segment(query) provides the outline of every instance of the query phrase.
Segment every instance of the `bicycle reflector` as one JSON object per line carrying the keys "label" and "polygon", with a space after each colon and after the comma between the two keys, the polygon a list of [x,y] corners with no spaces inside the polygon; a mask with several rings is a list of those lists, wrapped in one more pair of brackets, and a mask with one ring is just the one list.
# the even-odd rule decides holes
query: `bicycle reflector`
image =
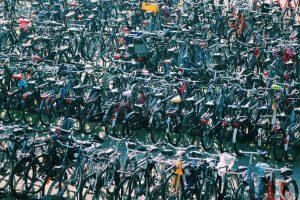
{"label": "bicycle reflector", "polygon": [[207,120],[206,119],[202,119],[200,120],[201,124],[206,124]]}
{"label": "bicycle reflector", "polygon": [[228,123],[224,121],[223,123],[222,121],[222,126],[225,127],[229,124]]}
{"label": "bicycle reflector", "polygon": [[28,29],[30,25],[30,21],[27,19],[20,19],[19,22],[19,28],[23,30],[28,30]]}
{"label": "bicycle reflector", "polygon": [[239,123],[233,123],[233,125],[232,123],[233,127],[239,127]]}

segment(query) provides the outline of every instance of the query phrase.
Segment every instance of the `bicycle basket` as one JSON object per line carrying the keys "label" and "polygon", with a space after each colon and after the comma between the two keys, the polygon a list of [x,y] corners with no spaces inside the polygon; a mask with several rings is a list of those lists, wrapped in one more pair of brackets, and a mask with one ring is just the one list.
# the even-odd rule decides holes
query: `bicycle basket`
{"label": "bicycle basket", "polygon": [[149,4],[151,3],[142,3],[142,11],[150,11],[156,14],[158,11],[159,10],[158,5],[157,5],[153,3]]}
{"label": "bicycle basket", "polygon": [[138,55],[144,55],[148,54],[150,50],[149,49],[144,38],[142,37],[135,37],[133,41],[134,49],[134,53]]}

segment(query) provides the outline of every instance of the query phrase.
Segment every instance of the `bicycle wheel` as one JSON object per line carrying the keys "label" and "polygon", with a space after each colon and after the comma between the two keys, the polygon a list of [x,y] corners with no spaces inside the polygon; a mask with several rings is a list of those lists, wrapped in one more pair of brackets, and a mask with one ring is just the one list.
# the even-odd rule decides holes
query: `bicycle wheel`
{"label": "bicycle wheel", "polygon": [[0,90],[0,103],[1,101],[0,108],[0,120],[6,123],[8,123],[10,120],[8,116],[7,103],[7,97],[5,93],[2,93]]}
{"label": "bicycle wheel", "polygon": [[7,109],[9,119],[14,122],[19,122],[22,118],[22,101],[20,97],[19,93],[17,93],[9,97],[8,104],[8,111]]}
{"label": "bicycle wheel", "polygon": [[64,119],[64,116],[66,112],[66,105],[63,100],[60,99],[60,98],[56,98],[58,99],[54,99],[50,104],[49,111],[49,116],[50,122],[57,126],[61,126],[60,125]]}
{"label": "bicycle wheel", "polygon": [[12,170],[9,183],[11,190],[11,192],[14,196],[19,197],[25,197],[28,192],[26,185],[27,185],[27,177],[24,169],[27,169],[31,160],[31,158],[29,157],[24,157],[18,161]]}
{"label": "bicycle wheel", "polygon": [[100,183],[99,179],[97,177],[97,173],[92,173],[84,179],[83,180],[81,188],[79,195],[80,195],[80,199],[87,199],[94,200],[98,200],[100,197],[99,191]]}
{"label": "bicycle wheel", "polygon": [[150,127],[151,139],[153,143],[156,143],[162,140],[163,140],[164,135],[165,131],[165,117],[164,113],[160,110],[156,111],[155,111],[150,118],[149,125],[150,123]]}
{"label": "bicycle wheel", "polygon": [[222,152],[229,152],[230,150],[230,148],[232,144],[232,134],[231,136],[232,131],[230,129],[228,132],[227,128],[228,129],[227,127],[222,127],[219,138],[219,150]]}
{"label": "bicycle wheel", "polygon": [[[120,180],[119,173],[112,168],[108,167],[100,173],[100,181],[101,183],[99,187],[98,186],[99,199],[103,200],[108,199],[113,196],[115,191],[116,191],[118,184],[119,186]],[[116,166],[116,170],[120,168]]]}
{"label": "bicycle wheel", "polygon": [[208,119],[207,120],[206,125],[203,127],[203,131],[201,136],[201,140],[202,146],[205,150],[210,150],[214,144],[215,138],[215,131],[213,129],[215,125],[215,121],[212,117]]}
{"label": "bicycle wheel", "polygon": [[260,155],[265,159],[268,159],[270,155],[272,144],[272,138],[271,133],[270,131],[265,129],[261,129],[261,143],[260,150],[264,151],[265,152],[267,153],[265,154]]}
{"label": "bicycle wheel", "polygon": [[29,99],[31,100],[27,100],[23,101],[22,106],[22,117],[25,123],[30,126],[32,127],[36,125],[39,121],[39,111],[38,113],[39,102],[35,99]]}
{"label": "bicycle wheel", "polygon": [[96,61],[97,57],[98,56],[100,52],[98,52],[102,49],[101,44],[102,46],[102,41],[100,36],[96,35],[92,37],[88,42],[88,46],[87,51],[86,53],[89,60],[93,62]]}
{"label": "bicycle wheel", "polygon": [[200,193],[200,200],[213,200],[217,199],[217,193],[215,180],[214,182],[213,180],[209,178],[204,180],[201,186]]}
{"label": "bicycle wheel", "polygon": [[104,14],[104,16],[107,21],[107,25],[111,27],[112,26],[116,25],[117,23],[116,19],[118,19],[118,11],[116,7],[114,6],[109,6],[106,10]]}
{"label": "bicycle wheel", "polygon": [[139,114],[134,114],[132,115],[126,119],[126,126],[128,127],[124,127],[126,131],[123,132],[123,137],[127,137],[126,136],[133,138],[137,138],[142,132],[143,134],[143,121],[142,123],[143,118],[144,117]]}
{"label": "bicycle wheel", "polygon": [[131,198],[134,199],[148,199],[150,194],[149,195],[149,191],[150,185],[149,180],[146,174],[145,170],[141,169],[142,170],[138,170],[132,175],[129,186],[129,193]]}
{"label": "bicycle wheel", "polygon": [[254,199],[254,195],[251,191],[250,188],[246,183],[242,183],[238,188],[235,195],[235,199],[244,200],[254,200],[255,198]]}
{"label": "bicycle wheel", "polygon": [[167,177],[165,187],[165,199],[173,199],[175,200],[184,199],[184,194],[183,190],[184,190],[182,183],[182,178],[181,176],[179,183],[178,180],[178,175],[176,174],[171,174]]}
{"label": "bicycle wheel", "polygon": [[83,130],[83,126],[84,110],[84,104],[75,100],[68,104],[67,108],[66,117],[68,118],[72,118],[74,120],[73,129],[78,132],[81,132]]}
{"label": "bicycle wheel", "polygon": [[0,158],[1,162],[0,167],[0,191],[7,190],[7,187],[9,184],[10,177],[13,169],[12,169],[14,164],[13,159],[12,161],[11,157],[8,152],[2,149],[0,149]]}
{"label": "bicycle wheel", "polygon": [[100,122],[101,120],[101,110],[100,106],[97,101],[88,101],[84,107],[83,114],[83,124],[82,122],[83,129],[85,133],[92,133],[96,128]]}
{"label": "bicycle wheel", "polygon": [[298,200],[299,196],[299,193],[298,186],[295,180],[290,180],[284,187],[282,193],[283,197],[287,200]]}
{"label": "bicycle wheel", "polygon": [[115,115],[114,114],[116,109],[115,105],[110,105],[112,106],[109,106],[105,112],[103,119],[104,124],[105,128],[105,133],[108,135],[113,135],[114,131],[113,122]]}
{"label": "bicycle wheel", "polygon": [[165,192],[164,187],[161,186],[163,185],[156,185],[158,186],[154,187],[150,195],[150,199],[160,200],[164,200],[166,198],[165,196]]}
{"label": "bicycle wheel", "polygon": [[48,174],[54,165],[49,156],[45,154],[41,154],[43,155],[38,156],[31,161],[25,171],[26,182],[28,193],[33,195],[38,193],[42,191],[42,190],[49,181],[48,179],[46,180]]}
{"label": "bicycle wheel", "polygon": [[76,199],[78,198],[80,189],[81,187],[83,176],[83,171],[81,166],[77,163],[71,163],[65,168],[60,180],[61,188],[60,193],[62,194],[62,198],[65,199],[72,199],[70,200]]}
{"label": "bicycle wheel", "polygon": [[299,145],[295,144],[289,144],[288,149],[285,156],[285,159],[290,162],[294,162],[297,158],[299,154]]}
{"label": "bicycle wheel", "polygon": [[120,183],[116,190],[115,195],[115,200],[127,200],[132,198],[130,198],[129,185],[131,177],[125,177]]}
{"label": "bicycle wheel", "polygon": [[167,132],[167,136],[169,143],[170,143],[175,146],[177,146],[179,143],[181,139],[182,134],[182,130],[180,129],[179,124],[177,120],[175,115],[173,115],[168,118],[169,121],[168,124],[169,127]]}
{"label": "bicycle wheel", "polygon": [[197,125],[196,121],[196,117],[194,113],[190,113],[185,116],[184,117],[182,122],[182,126],[183,136],[182,138],[184,146],[194,145],[196,137],[197,131],[196,129]]}
{"label": "bicycle wheel", "polygon": [[51,98],[46,98],[46,99],[41,101],[41,104],[39,110],[39,117],[42,124],[42,125],[47,126],[49,126],[51,122],[51,114],[50,116],[51,107],[50,109],[51,101],[52,101]]}
{"label": "bicycle wheel", "polygon": [[126,116],[129,114],[130,110],[127,106],[124,106],[120,108],[119,109],[116,113],[117,116],[116,117],[115,125],[113,129],[113,133],[115,137],[119,138],[123,138],[124,134],[124,125],[123,121],[124,121]]}
{"label": "bicycle wheel", "polygon": [[285,152],[284,147],[284,143],[285,135],[283,131],[281,129],[280,131],[274,132],[273,152],[274,158],[274,159],[279,162],[281,162],[283,160]]}
{"label": "bicycle wheel", "polygon": [[243,126],[236,128],[233,129],[233,147],[234,151],[238,156],[242,156],[244,154],[240,153],[240,149],[241,150],[245,151],[248,150],[249,146],[249,144],[251,140],[248,136],[249,133],[246,133],[246,128]]}

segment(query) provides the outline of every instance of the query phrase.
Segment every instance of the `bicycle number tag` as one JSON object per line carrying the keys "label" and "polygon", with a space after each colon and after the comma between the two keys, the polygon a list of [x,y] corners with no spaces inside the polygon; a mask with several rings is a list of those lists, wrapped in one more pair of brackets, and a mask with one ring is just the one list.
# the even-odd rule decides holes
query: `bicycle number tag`
{"label": "bicycle number tag", "polygon": [[233,136],[232,141],[234,143],[236,143],[236,138],[238,129],[236,127],[233,132]]}

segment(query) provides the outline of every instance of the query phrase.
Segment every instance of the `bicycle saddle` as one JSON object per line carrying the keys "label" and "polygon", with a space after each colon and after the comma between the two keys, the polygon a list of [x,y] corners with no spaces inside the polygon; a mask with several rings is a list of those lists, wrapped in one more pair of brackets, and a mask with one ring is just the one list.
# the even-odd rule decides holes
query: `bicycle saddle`
{"label": "bicycle saddle", "polygon": [[228,108],[230,108],[234,110],[237,110],[238,108],[238,106],[234,105],[228,105]]}
{"label": "bicycle saddle", "polygon": [[205,106],[211,107],[215,106],[214,101],[215,100],[212,100],[204,104],[207,105]]}
{"label": "bicycle saddle", "polygon": [[196,101],[195,97],[189,97],[191,98],[187,98],[186,101],[189,102],[196,102]]}
{"label": "bicycle saddle", "polygon": [[162,97],[165,96],[161,93],[157,93],[153,96],[158,97]]}
{"label": "bicycle saddle", "polygon": [[286,176],[290,176],[294,173],[293,172],[290,168],[282,168],[280,172],[281,175]]}
{"label": "bicycle saddle", "polygon": [[282,120],[286,118],[287,116],[284,112],[277,115],[278,120],[279,119]]}
{"label": "bicycle saddle", "polygon": [[246,104],[241,106],[241,109],[249,109],[250,107],[250,101]]}
{"label": "bicycle saddle", "polygon": [[300,114],[300,107],[296,107],[298,108],[294,108],[294,112],[297,114]]}
{"label": "bicycle saddle", "polygon": [[268,106],[264,105],[264,106],[258,108],[259,111],[268,111],[270,108]]}
{"label": "bicycle saddle", "polygon": [[239,166],[237,171],[239,172],[243,172],[247,170],[249,168],[245,166]]}

